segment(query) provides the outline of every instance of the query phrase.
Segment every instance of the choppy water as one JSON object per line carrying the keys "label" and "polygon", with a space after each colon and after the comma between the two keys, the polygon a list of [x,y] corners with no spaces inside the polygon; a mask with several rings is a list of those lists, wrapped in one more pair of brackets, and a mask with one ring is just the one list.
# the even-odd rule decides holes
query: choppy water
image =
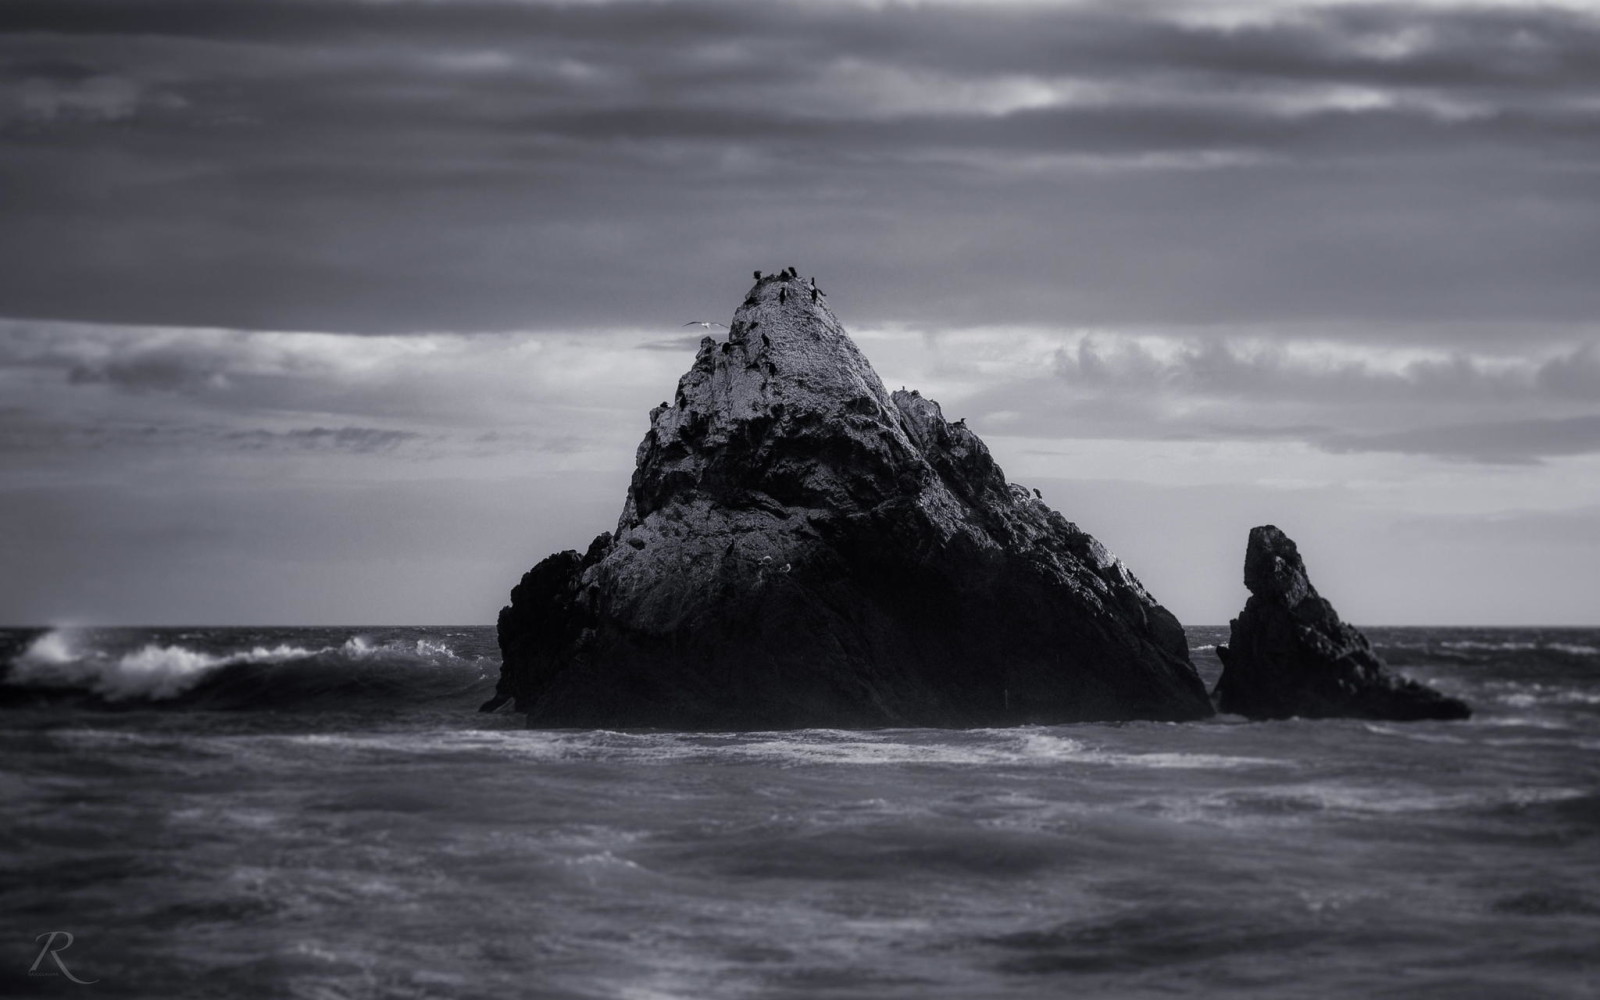
{"label": "choppy water", "polygon": [[[1389,663],[1468,701],[1479,714],[1466,723],[1312,722],[1090,725],[1000,730],[813,731],[724,735],[523,730],[516,716],[474,714],[498,670],[491,629],[443,628],[0,632],[1,689],[0,992],[10,995],[741,998],[1196,997],[1591,997],[1600,995],[1600,630],[1371,629]],[[60,957],[77,979],[28,975],[44,933],[75,935]],[[1214,679],[1219,629],[1190,629],[1198,665]]]}

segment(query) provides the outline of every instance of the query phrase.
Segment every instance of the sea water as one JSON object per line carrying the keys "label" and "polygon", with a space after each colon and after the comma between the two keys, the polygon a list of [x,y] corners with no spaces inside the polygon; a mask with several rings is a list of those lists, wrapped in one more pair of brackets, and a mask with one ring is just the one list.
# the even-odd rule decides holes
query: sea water
{"label": "sea water", "polygon": [[[0,992],[10,996],[759,998],[1246,997],[1540,998],[1600,996],[1600,630],[1369,629],[1393,667],[1469,702],[1470,722],[1216,721],[953,730],[802,731],[731,734],[528,730],[514,714],[477,715],[499,669],[490,628],[15,630],[0,633],[0,790]],[[1189,629],[1197,665],[1212,682],[1225,629]]]}

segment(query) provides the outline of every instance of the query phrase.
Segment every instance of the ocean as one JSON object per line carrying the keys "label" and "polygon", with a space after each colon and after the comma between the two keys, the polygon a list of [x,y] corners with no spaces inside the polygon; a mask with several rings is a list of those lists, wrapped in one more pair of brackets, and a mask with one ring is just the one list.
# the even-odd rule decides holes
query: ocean
{"label": "ocean", "polygon": [[[972,730],[801,731],[730,734],[528,730],[515,714],[478,715],[499,670],[492,628],[77,629],[0,631],[0,738],[5,821],[0,827],[0,992],[7,996],[270,997],[830,998],[1195,997],[1575,998],[1600,996],[1600,630],[1376,628],[1367,632],[1391,667],[1466,700],[1477,713],[1469,722],[1391,724],[1355,721],[1143,723]],[[1195,660],[1210,683],[1226,629],[1190,628]]]}

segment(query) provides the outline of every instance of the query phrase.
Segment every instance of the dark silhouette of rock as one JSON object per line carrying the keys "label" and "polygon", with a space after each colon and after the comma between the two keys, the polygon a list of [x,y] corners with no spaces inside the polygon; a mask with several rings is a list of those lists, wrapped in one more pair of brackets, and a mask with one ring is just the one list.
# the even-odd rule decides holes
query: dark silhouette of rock
{"label": "dark silhouette of rock", "polygon": [[1252,528],[1245,557],[1244,580],[1251,594],[1242,612],[1231,624],[1230,644],[1216,650],[1225,667],[1214,692],[1220,711],[1256,718],[1341,717],[1394,720],[1463,719],[1472,714],[1465,703],[1388,672],[1362,633],[1340,619],[1329,602],[1319,596],[1310,583],[1295,543],[1273,525]]}
{"label": "dark silhouette of rock", "polygon": [[1020,486],[1009,485],[975,433],[945,420],[937,404],[911,391],[890,394],[825,303],[778,305],[780,282],[762,278],[735,314],[726,343],[706,336],[670,407],[654,408],[616,531],[598,536],[585,553],[558,552],[526,573],[498,621],[504,665],[496,697],[512,697],[534,726],[711,729],[983,725],[1137,719],[1187,720],[1213,713],[1179,624],[1102,545]]}

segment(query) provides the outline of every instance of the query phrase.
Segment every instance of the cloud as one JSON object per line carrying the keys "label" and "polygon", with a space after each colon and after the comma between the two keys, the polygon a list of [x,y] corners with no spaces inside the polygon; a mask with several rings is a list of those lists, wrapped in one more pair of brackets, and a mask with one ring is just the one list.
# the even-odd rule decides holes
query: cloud
{"label": "cloud", "polygon": [[640,351],[641,331],[380,336],[0,320],[0,394],[9,404],[0,414],[0,443],[18,473],[81,460],[109,465],[161,455],[210,456],[218,461],[269,462],[281,457],[351,454],[444,464],[515,459],[530,468],[628,468],[649,407],[667,395],[693,356],[695,344],[680,344],[676,351]]}
{"label": "cloud", "polygon": [[1333,434],[1320,441],[1319,446],[1331,452],[1371,451],[1430,455],[1449,459],[1508,464],[1533,464],[1545,457],[1600,453],[1600,414],[1562,419],[1541,419],[1428,427],[1374,434]]}
{"label": "cloud", "polygon": [[915,356],[890,354],[901,378],[932,387],[951,413],[968,415],[978,431],[1034,440],[1221,443],[1296,443],[1326,454],[1390,453],[1494,464],[1523,464],[1595,450],[1590,372],[1597,344],[1590,340],[1541,349],[1484,351],[1309,338],[1276,339],[1262,332],[1191,334],[1101,330],[1051,331],[1033,328],[939,334],[932,362],[917,370]]}
{"label": "cloud", "polygon": [[275,450],[279,449],[347,451],[364,454],[392,451],[402,445],[419,440],[424,436],[414,432],[362,427],[346,427],[334,429],[319,427],[277,432],[263,430],[233,431],[224,436],[229,445],[247,450]]}
{"label": "cloud", "polygon": [[[0,421],[11,426],[9,449],[151,447],[214,448],[276,453],[338,450],[436,457],[514,452],[575,456],[625,465],[649,406],[667,396],[696,350],[702,334],[615,332],[377,336],[0,320],[0,384],[20,409]],[[1493,463],[1532,462],[1591,451],[1587,434],[1599,383],[1594,340],[1514,352],[1364,343],[1340,339],[1276,339],[1266,331],[1189,333],[1031,328],[977,328],[939,333],[867,328],[857,332],[887,381],[922,387],[983,431],[1041,439],[1160,441],[1297,441],[1330,453],[1384,452]]]}
{"label": "cloud", "polygon": [[1600,344],[1591,342],[1569,355],[1552,359],[1539,368],[1537,378],[1539,385],[1546,390],[1558,395],[1591,400],[1600,398]]}
{"label": "cloud", "polygon": [[1374,399],[1459,398],[1478,402],[1499,397],[1532,395],[1548,383],[1550,370],[1562,370],[1595,351],[1592,344],[1546,361],[1408,349],[1384,350],[1369,346],[1315,341],[1235,340],[1213,337],[1163,338],[1097,337],[1091,332],[1055,352],[1054,369],[1057,376],[1075,385],[1155,390],[1207,398],[1304,399],[1311,396],[1351,403]]}
{"label": "cloud", "polygon": [[52,122],[74,120],[110,122],[132,117],[140,105],[142,95],[132,82],[120,77],[97,75],[78,82],[64,83],[40,77],[30,77],[17,86],[12,97],[16,115],[28,122]]}
{"label": "cloud", "polygon": [[[336,428],[316,427],[275,430],[259,428],[231,429],[224,425],[196,423],[131,423],[124,421],[63,421],[29,415],[0,416],[0,450],[24,459],[42,452],[59,457],[70,454],[139,453],[197,454],[310,453],[382,454],[429,440],[425,435],[412,431],[350,426]],[[428,451],[413,451],[417,457],[430,457]]]}
{"label": "cloud", "polygon": [[685,2],[505,3],[20,0],[0,7],[0,90],[33,90],[29,129],[0,129],[0,184],[19,196],[0,225],[0,298],[14,314],[172,325],[385,332],[655,323],[738,297],[737,279],[755,266],[809,265],[859,320],[1115,323],[1287,320],[1577,320],[1600,306],[1582,263],[1595,257],[1600,17],[1573,7],[1505,5],[1186,5],[1083,3],[1035,5]]}

